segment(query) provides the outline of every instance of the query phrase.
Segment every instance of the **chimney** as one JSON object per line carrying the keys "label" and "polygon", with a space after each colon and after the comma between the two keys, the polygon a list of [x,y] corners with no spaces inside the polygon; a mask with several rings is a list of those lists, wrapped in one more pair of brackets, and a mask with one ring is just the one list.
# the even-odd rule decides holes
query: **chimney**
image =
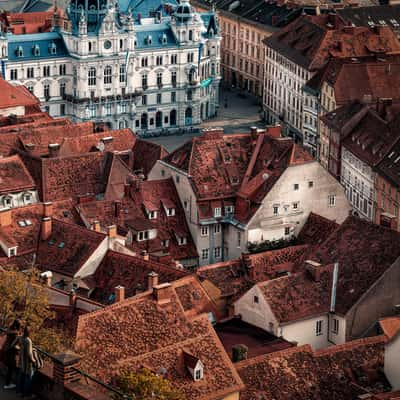
{"label": "chimney", "polygon": [[104,145],[104,150],[106,151],[110,151],[113,141],[113,137],[111,136],[107,137],[105,137],[101,139],[101,141]]}
{"label": "chimney", "polygon": [[141,253],[141,254],[143,258],[143,260],[148,261],[149,259],[149,255],[147,251],[145,250],[144,249]]}
{"label": "chimney", "polygon": [[77,200],[78,204],[82,204],[94,201],[95,199],[93,194],[88,193],[86,194],[77,196]]}
{"label": "chimney", "polygon": [[307,260],[305,261],[306,265],[306,269],[309,273],[315,282],[319,282],[320,281],[321,273],[321,264],[317,262],[311,260]]}
{"label": "chimney", "polygon": [[95,232],[100,232],[101,228],[100,227],[100,222],[98,220],[94,220],[96,221],[93,221],[92,226],[92,230],[97,231]]}
{"label": "chimney", "polygon": [[51,271],[47,271],[41,274],[41,275],[43,282],[46,286],[51,287],[52,287],[52,283],[53,273]]}
{"label": "chimney", "polygon": [[53,206],[52,202],[45,202],[44,204],[43,202],[44,210],[44,217],[49,217],[51,218],[53,214]]}
{"label": "chimney", "polygon": [[12,211],[10,210],[5,210],[7,211],[2,211],[0,214],[0,225],[1,227],[10,226],[12,222]]}
{"label": "chimney", "polygon": [[131,188],[135,191],[140,191],[141,181],[138,177],[135,176],[134,178],[130,179],[130,184]]}
{"label": "chimney", "polygon": [[123,286],[119,285],[114,288],[115,302],[121,302],[125,300],[125,287]]}
{"label": "chimney", "polygon": [[107,227],[107,234],[109,238],[115,238],[117,235],[117,229],[116,225],[112,225]]}
{"label": "chimney", "polygon": [[393,230],[397,230],[397,220],[396,216],[388,213],[382,213],[380,216],[380,225],[391,229]]}
{"label": "chimney", "polygon": [[69,303],[70,307],[74,308],[75,310],[77,297],[75,291],[75,290],[72,289],[69,294]]}
{"label": "chimney", "polygon": [[256,140],[257,138],[258,132],[258,128],[254,126],[253,125],[250,129],[251,136],[252,140]]}
{"label": "chimney", "polygon": [[153,287],[153,293],[158,305],[169,303],[171,300],[172,291],[172,287],[170,283],[164,283]]}
{"label": "chimney", "polygon": [[51,217],[45,217],[42,219],[41,228],[41,238],[43,241],[48,240],[52,233],[52,221]]}
{"label": "chimney", "polygon": [[154,287],[158,285],[158,281],[159,275],[155,272],[153,271],[148,274],[148,290],[152,290]]}
{"label": "chimney", "polygon": [[48,150],[49,156],[50,158],[57,157],[59,156],[60,146],[60,144],[56,143],[52,143],[48,145]]}
{"label": "chimney", "polygon": [[31,143],[27,143],[29,144],[25,144],[25,148],[28,153],[31,154],[32,154],[35,148],[35,144]]}
{"label": "chimney", "polygon": [[116,200],[114,203],[114,214],[116,218],[119,218],[120,217],[121,209],[122,205],[120,200]]}

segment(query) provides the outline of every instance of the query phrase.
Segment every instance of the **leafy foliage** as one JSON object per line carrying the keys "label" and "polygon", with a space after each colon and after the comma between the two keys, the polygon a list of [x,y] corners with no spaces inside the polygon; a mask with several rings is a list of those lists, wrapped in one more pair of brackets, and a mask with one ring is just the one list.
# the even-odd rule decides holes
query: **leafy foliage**
{"label": "leafy foliage", "polygon": [[54,314],[50,309],[46,289],[36,283],[37,275],[36,270],[28,274],[15,271],[5,271],[0,273],[0,326],[4,327],[8,327],[14,319],[19,318],[22,322],[23,326],[28,325],[31,329],[33,343],[48,352],[60,351],[66,341],[59,331],[44,327],[44,322],[54,319]]}
{"label": "leafy foliage", "polygon": [[296,245],[298,240],[294,237],[292,237],[288,239],[282,239],[271,241],[265,241],[256,243],[250,242],[248,244],[248,251],[252,254],[266,251],[275,250],[287,247]]}
{"label": "leafy foliage", "polygon": [[144,368],[137,373],[129,372],[125,372],[116,379],[116,385],[120,391],[134,399],[147,400],[185,400],[184,396],[172,387],[171,382],[159,376]]}

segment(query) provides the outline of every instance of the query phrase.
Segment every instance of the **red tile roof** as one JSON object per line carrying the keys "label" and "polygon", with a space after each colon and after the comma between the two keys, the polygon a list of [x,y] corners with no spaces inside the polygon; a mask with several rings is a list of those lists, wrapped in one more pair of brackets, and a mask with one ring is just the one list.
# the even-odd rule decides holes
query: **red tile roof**
{"label": "red tile roof", "polygon": [[[116,224],[122,233],[127,233],[129,227],[137,231],[143,231],[156,228],[157,232],[156,238],[140,241],[134,240],[128,246],[138,253],[144,250],[156,256],[169,255],[175,260],[189,259],[198,257],[186,220],[185,214],[172,179],[153,181],[144,181],[129,175],[127,179],[132,181],[129,189],[129,196],[120,197],[118,193],[124,185],[119,181],[117,187],[113,185],[113,190],[107,189],[107,196],[117,193],[117,202],[110,200],[86,203],[79,205],[79,211],[88,225],[97,220],[104,227]],[[175,209],[175,215],[168,217],[162,203],[166,202],[173,204]],[[156,219],[149,219],[146,210],[146,206],[158,211]],[[187,244],[179,245],[176,235],[180,235],[187,238]],[[168,246],[162,244],[162,240],[169,240]]]}
{"label": "red tile roof", "polygon": [[381,336],[350,342],[344,345],[333,346],[323,351],[313,352],[309,345],[284,350],[243,361],[236,364],[238,371],[246,386],[240,398],[244,400],[274,399],[278,400],[299,399],[322,399],[355,400],[359,398],[358,396],[367,392],[375,393],[391,388],[381,371],[384,363],[384,340]]}
{"label": "red tile roof", "polygon": [[332,232],[336,230],[340,226],[336,222],[328,219],[317,214],[311,212],[308,217],[306,221],[297,238],[298,243],[306,244],[314,246],[322,243]]}
{"label": "red tile roof", "polygon": [[265,40],[266,44],[295,63],[309,70],[317,70],[323,67],[330,58],[341,58],[358,57],[371,55],[394,54],[400,54],[400,44],[394,32],[388,27],[367,28],[363,27],[347,27],[339,16],[331,14],[324,14],[316,16],[301,16],[288,25]]}
{"label": "red tile roof", "polygon": [[197,198],[200,218],[205,219],[213,217],[213,207],[219,206],[223,209],[223,205],[234,204],[236,199],[236,219],[245,223],[252,216],[259,206],[262,200],[288,166],[312,161],[311,156],[296,145],[289,139],[277,138],[275,133],[270,135],[267,128],[267,132],[260,132],[255,136],[251,134],[229,135],[223,135],[223,131],[205,131],[202,136],[194,138],[183,146],[164,158],[165,162],[187,173]]}
{"label": "red tile roof", "polygon": [[37,255],[37,265],[43,271],[53,271],[69,277],[74,277],[89,258],[95,252],[106,238],[106,235],[81,227],[77,225],[61,221],[53,218],[51,234],[47,240],[39,240]]}
{"label": "red tile roof", "polygon": [[0,194],[13,193],[29,190],[35,189],[35,183],[32,178],[24,164],[18,155],[8,157],[0,158]]}
{"label": "red tile roof", "polygon": [[[204,314],[191,320],[187,318],[174,291],[168,287],[158,290],[166,290],[167,300],[157,304],[155,294],[149,292],[80,317],[77,332],[77,350],[84,348],[87,355],[85,362],[88,372],[108,383],[123,370],[136,371],[144,366],[155,372],[165,371],[166,378],[189,399],[220,399],[243,388],[242,383],[211,325]],[[198,381],[194,381],[184,363],[184,352],[198,358],[204,366],[204,377]]]}
{"label": "red tile roof", "polygon": [[14,86],[4,80],[5,79],[0,78],[0,91],[2,94],[0,100],[0,109],[4,109],[9,108],[21,106],[35,106],[39,103],[38,99],[31,94],[24,86]]}
{"label": "red tile roof", "polygon": [[[295,273],[291,275],[258,284],[278,320],[284,323],[327,313],[330,308],[330,302],[332,283],[332,263],[338,262],[338,277],[336,289],[336,295],[335,312],[342,315],[346,314],[361,297],[382,275],[387,269],[391,267],[400,255],[400,234],[395,231],[379,226],[351,215],[319,245],[311,247],[300,261],[294,268]],[[321,279],[317,282],[305,269],[304,258],[320,263]]]}
{"label": "red tile roof", "polygon": [[148,275],[152,272],[157,273],[159,283],[173,282],[187,275],[185,271],[181,270],[150,260],[144,260],[143,257],[127,255],[110,250],[108,250],[93,276],[94,288],[95,290],[91,296],[95,299],[103,303],[107,303],[114,292],[114,288],[119,285],[125,286],[125,297],[131,297],[148,289]]}

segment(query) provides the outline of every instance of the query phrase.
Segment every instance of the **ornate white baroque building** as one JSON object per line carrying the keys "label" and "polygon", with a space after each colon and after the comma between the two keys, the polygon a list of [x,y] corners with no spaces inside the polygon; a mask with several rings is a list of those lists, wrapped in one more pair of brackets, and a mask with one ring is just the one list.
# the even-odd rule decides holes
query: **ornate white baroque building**
{"label": "ornate white baroque building", "polygon": [[198,124],[216,113],[220,78],[220,38],[217,20],[214,13],[197,13],[186,0],[180,2],[159,0],[72,0],[67,10],[67,18],[63,21],[55,21],[55,27],[52,32],[34,34],[14,35],[7,32],[0,37],[2,57],[1,73],[6,80],[24,85],[38,97],[52,116],[67,116],[76,121],[92,120],[105,123],[114,128],[128,127],[139,133],[163,132],[176,128]]}

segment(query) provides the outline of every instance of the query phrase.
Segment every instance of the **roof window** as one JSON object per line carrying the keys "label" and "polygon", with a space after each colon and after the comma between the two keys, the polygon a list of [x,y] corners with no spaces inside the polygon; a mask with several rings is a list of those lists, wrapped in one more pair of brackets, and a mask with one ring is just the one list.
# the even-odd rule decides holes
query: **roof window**
{"label": "roof window", "polygon": [[33,48],[33,52],[34,56],[40,56],[40,49],[39,45],[36,44]]}
{"label": "roof window", "polygon": [[17,57],[23,57],[24,55],[22,46],[18,46],[18,49],[17,47],[16,53]]}
{"label": "roof window", "polygon": [[58,246],[58,248],[60,248],[61,249],[65,247],[65,243],[64,242],[60,242]]}
{"label": "roof window", "polygon": [[57,47],[55,43],[53,41],[49,47],[50,54],[55,55],[57,52]]}
{"label": "roof window", "polygon": [[145,43],[149,45],[153,44],[152,43],[152,36],[150,35],[148,35],[145,40]]}

